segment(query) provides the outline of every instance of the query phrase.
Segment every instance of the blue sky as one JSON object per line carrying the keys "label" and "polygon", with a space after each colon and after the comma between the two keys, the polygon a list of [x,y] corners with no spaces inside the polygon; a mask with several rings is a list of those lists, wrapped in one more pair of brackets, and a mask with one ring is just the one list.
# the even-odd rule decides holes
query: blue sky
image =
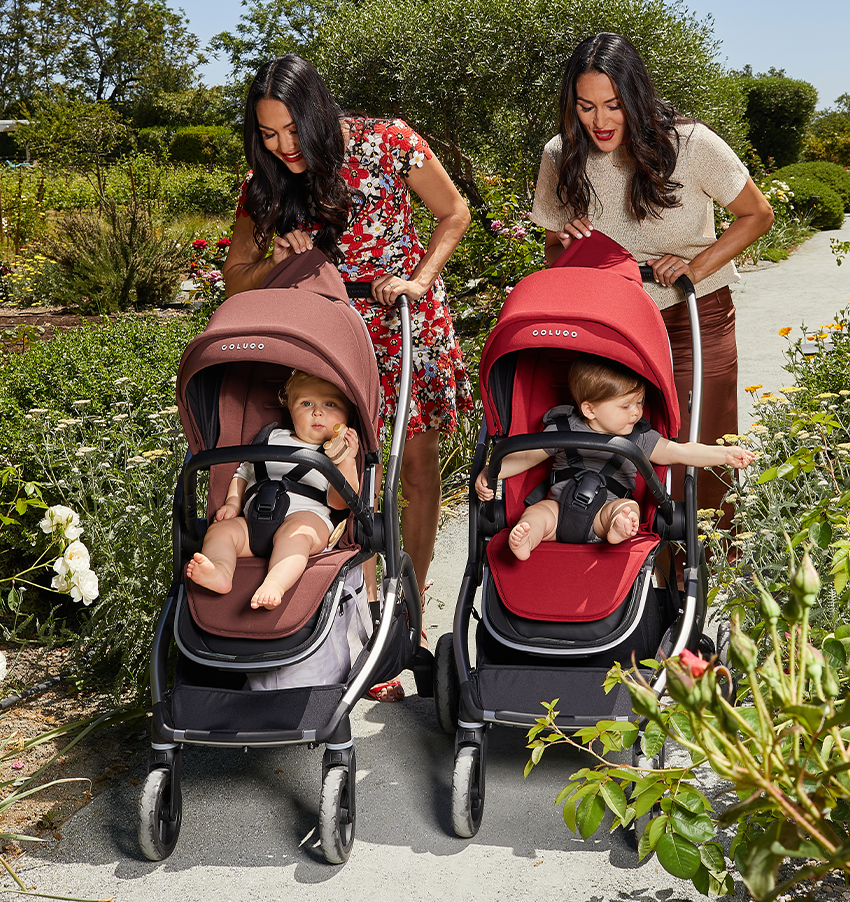
{"label": "blue sky", "polygon": [[[811,82],[819,92],[819,108],[830,106],[840,94],[850,93],[850,3],[846,0],[693,0],[683,5],[703,21],[710,13],[714,19],[714,32],[721,43],[720,62],[735,70],[749,63],[756,72],[766,71],[772,66],[785,70],[788,76]],[[243,9],[241,4],[219,0],[168,0],[170,6],[183,10],[189,20],[191,29],[204,43],[217,32],[234,30]],[[218,60],[205,67],[203,77],[207,84],[223,84],[229,75],[226,61]]]}

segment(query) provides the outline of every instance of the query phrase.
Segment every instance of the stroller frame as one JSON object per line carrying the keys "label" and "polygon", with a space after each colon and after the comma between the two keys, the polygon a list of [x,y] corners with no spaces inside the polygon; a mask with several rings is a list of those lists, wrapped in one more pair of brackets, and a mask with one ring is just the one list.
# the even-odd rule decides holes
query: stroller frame
{"label": "stroller frame", "polygon": [[[438,721],[445,732],[455,736],[455,760],[451,797],[452,829],[460,837],[473,837],[480,827],[485,799],[486,733],[493,724],[530,729],[541,717],[538,703],[541,697],[578,699],[592,696],[590,703],[601,707],[582,713],[559,712],[554,722],[568,733],[602,719],[631,720],[634,716],[627,691],[622,685],[603,698],[601,688],[608,666],[582,666],[582,658],[609,651],[624,642],[640,621],[641,612],[628,611],[622,618],[631,628],[596,641],[538,643],[530,655],[528,646],[499,636],[498,646],[526,653],[526,663],[503,668],[521,682],[523,689],[506,695],[527,697],[530,703],[517,711],[481,703],[480,668],[473,667],[468,643],[472,617],[479,621],[479,637],[488,631],[486,597],[490,575],[486,563],[486,544],[507,525],[503,501],[480,502],[474,490],[474,478],[485,465],[490,438],[486,421],[481,426],[472,466],[469,493],[469,555],[455,609],[452,633],[441,637],[435,650],[434,694]],[[658,505],[653,528],[662,541],[648,556],[634,585],[641,587],[636,597],[622,604],[645,606],[652,578],[657,552],[667,545],[674,563],[672,541],[684,544],[684,594],[680,596],[674,578],[666,590],[673,595],[675,610],[658,649],[671,658],[686,648],[714,653],[714,643],[701,633],[707,609],[707,571],[704,550],[697,536],[696,467],[685,467],[684,504],[674,503],[645,455],[628,439],[581,433],[547,432],[544,441],[540,433],[505,436],[493,446],[487,481],[494,490],[502,459],[511,452],[541,448],[608,449],[632,461]],[[701,337],[694,285],[684,275],[676,283],[687,303],[693,354],[693,376],[690,406],[689,442],[698,441],[703,394]],[[659,697],[666,685],[666,670],[640,669]],[[654,279],[650,266],[639,266],[643,282]],[[476,591],[482,587],[481,615],[475,609]],[[635,762],[642,761],[639,739],[632,750]],[[556,690],[539,689],[547,677],[555,683]],[[663,752],[646,766],[660,766],[663,761]],[[641,736],[646,721],[639,722]]]}
{"label": "stroller frame", "polygon": [[[143,852],[150,860],[161,860],[172,853],[182,824],[182,750],[188,744],[238,748],[324,744],[319,829],[322,850],[329,863],[346,862],[353,844],[356,818],[355,789],[356,761],[349,713],[392,660],[387,658],[392,638],[404,637],[404,616],[410,652],[404,663],[413,669],[420,694],[431,695],[431,655],[418,647],[422,616],[417,582],[410,558],[401,550],[398,496],[400,473],[410,409],[412,377],[411,324],[407,297],[398,298],[402,341],[402,356],[398,399],[384,484],[382,512],[374,511],[374,482],[379,450],[365,455],[365,475],[359,496],[325,455],[316,451],[270,446],[229,446],[188,453],[173,498],[173,578],[155,630],[150,665],[152,715],[149,772],[139,799],[138,837]],[[372,605],[373,631],[345,684],[241,693],[248,705],[259,696],[283,709],[286,698],[298,699],[303,709],[296,722],[280,728],[239,731],[185,728],[176,722],[170,704],[173,691],[169,682],[170,637],[178,639],[177,616],[184,599],[183,572],[186,561],[201,545],[207,521],[197,516],[197,474],[216,465],[243,461],[278,461],[305,464],[321,473],[338,492],[353,515],[352,539],[361,549],[343,565],[342,573],[380,552],[384,565],[378,613]],[[228,654],[188,657],[211,669],[241,674],[299,661],[298,652],[280,657],[268,653],[262,661]],[[338,576],[336,593],[328,591],[318,609],[336,610],[343,588]]]}

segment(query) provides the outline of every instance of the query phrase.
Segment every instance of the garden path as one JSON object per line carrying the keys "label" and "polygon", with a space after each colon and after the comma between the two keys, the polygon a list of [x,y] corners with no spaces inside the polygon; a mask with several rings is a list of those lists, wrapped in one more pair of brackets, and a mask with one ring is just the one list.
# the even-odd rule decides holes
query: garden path
{"label": "garden path", "polygon": [[798,338],[803,323],[811,329],[834,321],[835,315],[850,304],[850,260],[839,267],[830,249],[830,239],[850,240],[850,216],[847,216],[842,229],[817,233],[793,253],[788,260],[744,273],[733,289],[736,311],[739,360],[739,396],[740,424],[742,433],[757,418],[753,412],[751,396],[743,391],[749,385],[763,385],[762,391],[776,391],[789,383],[790,377],[784,370],[788,340],[777,333],[785,326],[794,327],[788,339]]}
{"label": "garden path", "polygon": [[[343,868],[325,865],[316,843],[321,753],[303,748],[239,751],[191,748],[185,753],[183,831],[173,857],[157,865],[142,858],[135,838],[136,800],[143,771],[133,767],[63,827],[63,838],[31,851],[16,863],[26,883],[44,892],[136,902],[181,899],[191,902],[285,899],[297,894],[302,902],[381,898],[399,902],[463,898],[469,902],[548,897],[552,892],[582,902],[681,902],[703,898],[690,884],[672,879],[652,858],[640,864],[624,837],[601,832],[586,844],[568,832],[554,800],[571,772],[584,763],[575,753],[553,748],[525,782],[521,774],[527,757],[521,730],[494,730],[489,741],[486,807],[481,831],[474,840],[459,840],[451,832],[449,805],[454,740],[438,731],[431,701],[415,696],[411,678],[404,676],[408,699],[397,705],[362,702],[355,711],[353,725],[358,761],[358,835],[350,861]],[[783,386],[781,326],[830,322],[850,297],[850,263],[837,267],[828,247],[834,233],[818,234],[785,263],[745,274],[736,292],[742,387],[759,382],[769,389]],[[466,520],[463,506],[446,519],[438,538],[426,624],[432,641],[449,630],[466,557]],[[749,417],[749,396],[742,396],[742,421]],[[736,899],[748,898],[739,885]],[[840,236],[850,231],[849,219]]]}

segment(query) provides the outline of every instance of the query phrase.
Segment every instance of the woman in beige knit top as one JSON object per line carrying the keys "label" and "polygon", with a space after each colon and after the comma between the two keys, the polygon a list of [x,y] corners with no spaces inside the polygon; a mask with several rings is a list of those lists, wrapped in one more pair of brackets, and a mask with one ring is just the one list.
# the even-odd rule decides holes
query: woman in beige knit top
{"label": "woman in beige knit top", "polygon": [[[682,418],[682,437],[687,440],[689,421],[687,405],[692,375],[691,346],[686,306],[674,282],[684,274],[696,285],[703,347],[704,405],[700,441],[710,444],[721,435],[737,432],[737,355],[730,284],[739,279],[732,259],[772,226],[773,214],[770,206],[730,147],[705,125],[683,116],[657,96],[642,58],[626,37],[603,32],[580,43],[567,63],[560,94],[560,133],[545,146],[531,218],[546,229],[546,258],[550,265],[573,242],[599,229],[630,251],[639,262],[651,264],[656,282],[646,286],[661,310],[670,336]],[[700,483],[700,506],[718,508],[726,486],[707,473]],[[717,238],[714,230],[714,201],[729,210],[737,219]],[[681,472],[674,475],[674,496],[681,497]]]}

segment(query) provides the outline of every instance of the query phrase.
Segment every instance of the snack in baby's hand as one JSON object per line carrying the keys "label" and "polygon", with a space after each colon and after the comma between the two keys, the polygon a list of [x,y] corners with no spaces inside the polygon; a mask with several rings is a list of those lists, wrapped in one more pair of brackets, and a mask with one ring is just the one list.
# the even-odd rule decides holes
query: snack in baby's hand
{"label": "snack in baby's hand", "polygon": [[335,464],[337,464],[343,460],[348,450],[348,447],[345,441],[345,435],[347,431],[347,427],[341,423],[334,425],[334,431],[333,438],[325,442],[323,447],[329,460]]}

